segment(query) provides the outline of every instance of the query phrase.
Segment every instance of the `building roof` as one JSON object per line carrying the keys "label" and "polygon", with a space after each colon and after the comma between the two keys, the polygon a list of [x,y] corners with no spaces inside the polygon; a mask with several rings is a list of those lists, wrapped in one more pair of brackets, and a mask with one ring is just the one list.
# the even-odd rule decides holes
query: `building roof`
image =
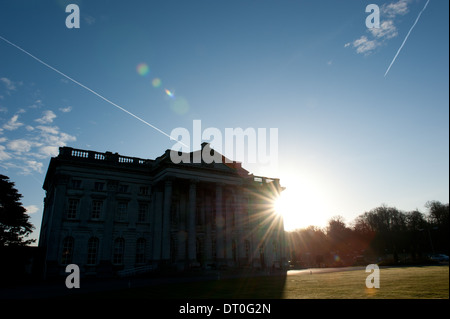
{"label": "building roof", "polygon": [[[187,154],[178,152],[171,150],[167,150],[160,156],[155,159],[145,159],[134,157],[124,156],[117,153],[107,152],[104,153],[95,151],[78,149],[67,147],[60,147],[58,156],[51,159],[44,183],[43,187],[46,191],[49,185],[50,179],[53,175],[56,167],[62,164],[67,164],[77,166],[86,166],[97,167],[102,169],[109,168],[114,170],[131,171],[149,175],[155,177],[162,174],[170,170],[183,170],[192,174],[196,174],[200,172],[232,177],[237,178],[251,184],[267,184],[275,182],[279,189],[279,179],[255,176],[242,167],[242,163],[231,160],[211,149],[208,143],[203,143],[201,149]],[[204,161],[201,155],[207,153],[214,155],[216,159],[220,158],[220,161],[214,161],[210,163]],[[171,158],[176,155],[189,159],[187,162],[174,163]]]}

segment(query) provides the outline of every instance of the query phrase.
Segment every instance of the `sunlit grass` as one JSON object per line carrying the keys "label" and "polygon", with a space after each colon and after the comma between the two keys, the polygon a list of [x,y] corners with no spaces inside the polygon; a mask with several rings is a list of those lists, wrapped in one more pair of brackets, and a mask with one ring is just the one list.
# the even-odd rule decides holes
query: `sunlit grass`
{"label": "sunlit grass", "polygon": [[378,299],[420,299],[449,298],[449,268],[444,266],[438,266],[434,267],[417,267],[383,268],[380,271],[380,289],[373,288],[369,289],[365,287],[365,280],[369,274],[362,270],[347,271],[343,272],[314,274],[305,273],[293,276],[288,276],[283,291],[283,298],[288,299],[363,299],[371,298]]}

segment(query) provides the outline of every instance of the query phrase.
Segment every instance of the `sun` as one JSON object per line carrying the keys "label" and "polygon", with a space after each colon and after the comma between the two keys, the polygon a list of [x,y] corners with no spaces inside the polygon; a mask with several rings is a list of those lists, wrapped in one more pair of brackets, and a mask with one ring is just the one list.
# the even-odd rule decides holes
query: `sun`
{"label": "sun", "polygon": [[296,184],[297,185],[286,186],[286,188],[275,201],[274,206],[275,212],[283,217],[285,231],[289,231],[310,226],[324,227],[327,221],[327,212],[326,201],[322,195],[312,187],[304,185]]}

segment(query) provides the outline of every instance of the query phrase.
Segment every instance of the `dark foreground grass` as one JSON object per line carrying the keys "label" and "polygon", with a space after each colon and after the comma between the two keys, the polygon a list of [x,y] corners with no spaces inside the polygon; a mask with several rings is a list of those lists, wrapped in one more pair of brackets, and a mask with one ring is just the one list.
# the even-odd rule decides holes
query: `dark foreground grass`
{"label": "dark foreground grass", "polygon": [[163,299],[251,299],[449,299],[449,266],[428,266],[426,267],[415,267],[381,268],[380,273],[380,289],[366,289],[365,281],[368,274],[364,269],[327,273],[309,272],[289,272],[287,276],[276,276],[241,278],[184,283],[161,284],[152,286],[91,294],[83,296],[89,298],[140,298]]}

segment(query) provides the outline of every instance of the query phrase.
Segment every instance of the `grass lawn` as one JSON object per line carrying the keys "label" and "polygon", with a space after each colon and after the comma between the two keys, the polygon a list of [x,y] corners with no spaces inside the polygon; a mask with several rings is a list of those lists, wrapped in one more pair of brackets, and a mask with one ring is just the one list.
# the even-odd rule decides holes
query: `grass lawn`
{"label": "grass lawn", "polygon": [[326,273],[311,273],[307,272],[295,273],[284,276],[253,277],[249,278],[229,279],[188,283],[176,283],[91,294],[84,296],[90,298],[141,298],[164,299],[224,299],[237,298],[260,299],[370,299],[449,299],[449,266],[427,266],[425,267],[412,267],[384,268],[380,269],[380,288],[366,289],[365,280],[369,274],[362,270],[355,270]]}
{"label": "grass lawn", "polygon": [[388,299],[438,299],[449,298],[449,266],[431,266],[427,267],[414,267],[380,268],[380,289],[367,289],[364,282],[369,274],[362,270],[347,271],[334,273],[306,274],[287,276],[283,291],[282,298],[287,299]]}

